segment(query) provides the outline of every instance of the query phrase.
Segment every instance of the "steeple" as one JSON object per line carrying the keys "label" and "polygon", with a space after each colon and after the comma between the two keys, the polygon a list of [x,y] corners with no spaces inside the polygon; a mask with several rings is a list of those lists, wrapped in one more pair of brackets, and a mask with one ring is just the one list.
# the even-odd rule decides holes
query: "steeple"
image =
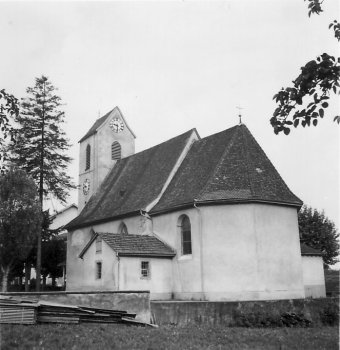
{"label": "steeple", "polygon": [[121,159],[134,154],[135,150],[135,145],[134,143],[135,135],[128,125],[119,108],[115,108],[103,116],[97,119],[87,133],[82,137],[80,141],[79,186],[78,203],[79,210],[81,210],[88,201],[92,194],[94,194],[103,181],[105,177],[112,167]]}

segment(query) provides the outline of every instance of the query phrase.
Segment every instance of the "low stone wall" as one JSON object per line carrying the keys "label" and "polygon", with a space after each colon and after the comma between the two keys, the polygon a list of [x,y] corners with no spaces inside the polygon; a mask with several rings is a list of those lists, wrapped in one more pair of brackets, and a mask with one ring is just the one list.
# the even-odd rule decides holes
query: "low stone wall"
{"label": "low stone wall", "polygon": [[279,319],[282,314],[289,313],[303,314],[305,318],[311,321],[313,326],[330,325],[334,324],[334,318],[338,320],[339,300],[336,298],[325,298],[321,299],[296,299],[292,300],[260,301],[226,302],[182,301],[151,301],[151,317],[153,322],[159,325],[174,324],[178,325],[195,324],[220,325],[231,326],[247,326],[247,323],[250,319],[250,324],[255,319],[272,320]]}
{"label": "low stone wall", "polygon": [[77,305],[122,310],[137,314],[136,319],[145,322],[150,322],[150,295],[149,291],[121,291],[117,292],[113,291],[91,291],[89,292],[34,292],[26,293],[20,292],[0,293],[0,295],[25,298],[33,300],[38,300],[71,305]]}

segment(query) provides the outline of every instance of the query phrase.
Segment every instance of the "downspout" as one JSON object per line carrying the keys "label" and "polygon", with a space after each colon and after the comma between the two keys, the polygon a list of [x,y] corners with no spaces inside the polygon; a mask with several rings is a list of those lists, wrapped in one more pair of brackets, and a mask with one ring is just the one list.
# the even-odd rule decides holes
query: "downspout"
{"label": "downspout", "polygon": [[197,201],[198,200],[194,199],[194,206],[197,210],[199,218],[199,229],[200,249],[200,267],[201,277],[200,275],[201,283],[201,288],[203,299],[204,301],[205,299],[205,290],[204,275],[204,271],[203,252],[203,244],[202,225],[202,215],[201,211],[197,206]]}
{"label": "downspout", "polygon": [[118,262],[118,271],[117,276],[118,274],[117,281],[117,291],[121,290],[120,289],[120,258],[118,254],[118,253],[117,251],[116,255]]}

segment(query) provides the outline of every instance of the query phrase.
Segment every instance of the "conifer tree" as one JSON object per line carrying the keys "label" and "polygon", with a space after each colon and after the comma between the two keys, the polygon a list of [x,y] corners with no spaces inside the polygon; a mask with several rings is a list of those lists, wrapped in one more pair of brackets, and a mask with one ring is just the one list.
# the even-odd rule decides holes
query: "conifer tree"
{"label": "conifer tree", "polygon": [[[11,144],[10,148],[12,161],[31,176],[37,184],[39,193],[39,199],[43,209],[43,199],[49,194],[53,196],[60,201],[65,203],[69,190],[75,187],[66,171],[71,159],[66,153],[70,145],[65,133],[62,128],[64,121],[64,113],[61,109],[61,98],[54,93],[58,90],[54,87],[47,77],[43,76],[35,79],[35,86],[26,88],[27,97],[22,100],[20,112],[16,119],[18,126],[16,142]],[[37,264],[36,268],[37,278],[37,290],[40,291],[41,261],[41,231],[39,232],[37,244]]]}

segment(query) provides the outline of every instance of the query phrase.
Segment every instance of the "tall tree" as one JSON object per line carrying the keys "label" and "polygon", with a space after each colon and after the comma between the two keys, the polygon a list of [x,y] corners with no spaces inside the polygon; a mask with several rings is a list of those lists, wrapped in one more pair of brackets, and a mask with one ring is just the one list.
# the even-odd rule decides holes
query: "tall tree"
{"label": "tall tree", "polygon": [[[62,128],[64,121],[64,113],[61,109],[61,99],[56,93],[56,89],[46,76],[42,76],[35,79],[35,85],[26,89],[27,97],[22,100],[20,113],[16,118],[18,125],[18,134],[17,141],[11,144],[10,150],[12,155],[12,161],[32,176],[38,186],[39,197],[42,208],[44,197],[49,193],[62,202],[65,202],[68,194],[68,189],[76,188],[69,177],[66,172],[71,159],[66,153],[70,145],[65,133]],[[41,261],[41,239],[42,233],[40,229],[37,242],[37,262],[36,266],[37,280],[37,291],[40,291]]]}
{"label": "tall tree", "polygon": [[11,168],[7,173],[0,176],[0,263],[2,278],[2,291],[7,291],[7,283],[9,274],[12,268],[19,262],[25,259],[34,245],[37,233],[41,225],[41,207],[38,199],[36,186],[33,180],[29,178],[25,172],[21,170]]}
{"label": "tall tree", "polygon": [[320,250],[323,254],[323,258],[325,266],[328,267],[338,262],[339,248],[339,240],[338,242],[339,234],[334,223],[327,217],[326,217],[324,211],[320,212],[317,210],[307,206],[303,206],[298,215],[300,237],[302,241],[311,247]]}
{"label": "tall tree", "polygon": [[[286,88],[282,88],[273,98],[278,105],[274,112],[270,122],[276,134],[283,132],[287,135],[290,133],[290,126],[298,127],[299,124],[303,126],[317,126],[319,120],[324,117],[325,110],[329,105],[330,94],[339,94],[340,82],[340,59],[326,53],[323,53],[314,60],[310,61],[303,66],[299,75],[293,82],[292,86]],[[309,16],[312,14],[320,14],[322,10],[320,0],[308,0]],[[328,27],[334,31],[335,38],[340,42],[340,24],[335,19]],[[340,115],[336,115],[333,120],[340,124]]]}

